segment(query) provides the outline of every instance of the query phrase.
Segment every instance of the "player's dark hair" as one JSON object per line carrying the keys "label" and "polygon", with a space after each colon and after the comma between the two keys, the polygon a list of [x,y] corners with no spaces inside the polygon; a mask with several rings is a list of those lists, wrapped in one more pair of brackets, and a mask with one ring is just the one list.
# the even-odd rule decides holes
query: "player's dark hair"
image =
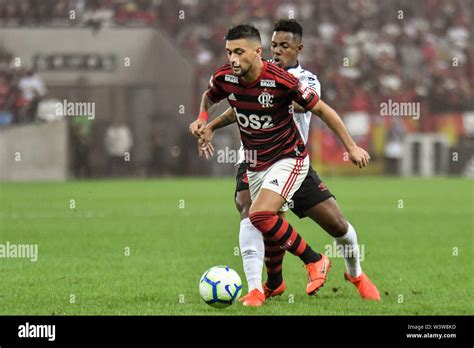
{"label": "player's dark hair", "polygon": [[303,34],[303,29],[299,22],[293,19],[279,19],[273,26],[273,30],[275,31],[292,32],[294,36],[298,36],[301,41]]}
{"label": "player's dark hair", "polygon": [[246,24],[242,24],[231,28],[228,32],[225,37],[225,40],[250,39],[252,39],[261,42],[261,37],[258,29],[253,26],[254,25]]}

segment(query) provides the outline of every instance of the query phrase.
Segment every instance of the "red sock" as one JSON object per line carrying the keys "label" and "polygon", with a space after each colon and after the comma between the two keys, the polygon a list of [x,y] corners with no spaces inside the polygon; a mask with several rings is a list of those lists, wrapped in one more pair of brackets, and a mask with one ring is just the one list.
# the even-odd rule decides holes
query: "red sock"
{"label": "red sock", "polygon": [[282,267],[285,250],[280,247],[276,242],[269,238],[264,238],[265,250],[265,260],[264,258],[267,274],[267,278],[266,283],[269,288],[274,290],[281,284],[283,280],[282,273]]}
{"label": "red sock", "polygon": [[265,238],[269,238],[276,242],[281,248],[288,251],[297,256],[306,264],[316,262],[322,257],[313,251],[309,245],[305,241],[292,227],[287,221],[280,218],[276,213],[268,212],[257,212],[250,214],[249,217],[252,223],[257,229],[261,231]]}

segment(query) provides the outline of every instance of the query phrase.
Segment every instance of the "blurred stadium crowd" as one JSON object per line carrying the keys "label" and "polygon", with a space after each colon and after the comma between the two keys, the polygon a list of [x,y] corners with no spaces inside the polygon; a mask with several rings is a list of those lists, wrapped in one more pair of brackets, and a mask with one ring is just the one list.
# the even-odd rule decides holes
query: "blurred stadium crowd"
{"label": "blurred stadium crowd", "polygon": [[[472,1],[456,0],[398,0],[394,1],[370,0],[175,0],[0,0],[0,28],[68,28],[83,27],[98,31],[105,27],[120,28],[152,28],[165,33],[168,37],[194,65],[196,84],[194,96],[196,108],[202,91],[214,69],[226,63],[223,39],[229,26],[250,21],[261,30],[264,48],[264,58],[270,58],[270,44],[273,22],[280,18],[295,18],[303,24],[305,48],[299,58],[302,66],[316,74],[322,84],[322,97],[342,115],[361,112],[368,116],[372,125],[383,123],[382,143],[385,147],[385,156],[399,159],[401,155],[401,142],[408,131],[437,132],[444,126],[463,137],[461,113],[474,110],[474,92],[472,86],[474,79],[474,56],[472,16]],[[15,63],[15,53],[3,46],[0,39],[0,126],[31,122],[41,118],[41,103],[48,96],[45,84],[32,67],[20,68]],[[422,116],[415,127],[400,119],[379,118],[381,103],[389,100],[396,102],[419,102]],[[319,132],[316,138],[322,141],[328,157],[334,157],[330,149],[338,151],[337,144],[327,145],[330,138]],[[79,134],[91,134],[92,124],[78,125]],[[72,142],[78,153],[88,153],[88,146],[77,146],[81,141]],[[459,113],[445,124],[438,118],[451,113]],[[374,150],[374,140],[365,134],[366,146]],[[121,130],[114,133],[114,126],[110,123],[111,139],[125,133]],[[390,155],[387,150],[393,142],[397,154]],[[131,134],[125,137],[127,146],[131,147]],[[457,136],[453,135],[451,144],[457,144]],[[85,172],[91,172],[87,163]]]}
{"label": "blurred stadium crowd", "polygon": [[218,61],[225,62],[222,39],[229,26],[228,17],[235,23],[250,21],[260,27],[268,49],[273,23],[276,19],[292,15],[303,23],[305,47],[301,59],[302,66],[316,73],[322,84],[323,98],[340,111],[365,111],[378,113],[380,102],[390,98],[395,101],[419,101],[430,108],[427,112],[457,111],[469,109],[474,99],[470,81],[474,80],[474,48],[472,44],[472,28],[468,1],[320,1],[295,1],[289,2],[274,0],[254,0],[245,11],[241,11],[243,1],[213,1],[213,6],[196,6],[196,21],[186,23],[187,28],[176,25],[166,28],[178,37],[183,47],[192,54],[207,77]]}
{"label": "blurred stadium crowd", "polygon": [[[264,42],[268,48],[273,23],[276,19],[289,16],[301,20],[305,30],[304,38],[305,46],[301,60],[302,65],[317,74],[323,86],[323,98],[340,111],[358,111],[379,112],[380,101],[420,101],[425,108],[424,112],[460,111],[472,109],[474,97],[470,81],[474,80],[474,48],[472,44],[472,10],[470,1],[433,0],[417,1],[406,0],[396,1],[351,1],[339,0],[315,2],[310,0],[210,0],[206,1],[190,0],[167,1],[162,0],[0,0],[0,25],[5,26],[91,26],[95,29],[105,26],[154,26],[165,30],[194,61],[198,68],[198,77],[207,78],[218,65],[225,62],[223,38],[229,25],[244,22],[252,22],[261,30]],[[10,53],[0,50],[0,110],[13,109],[13,121],[30,120],[32,116],[22,116],[24,106],[31,97],[23,95],[25,89],[18,88],[26,72],[8,69],[8,59],[14,56]],[[11,93],[17,96],[13,103]],[[29,114],[35,111],[29,106]]]}
{"label": "blurred stadium crowd", "polygon": [[14,59],[12,54],[5,51],[0,50],[0,125],[8,125],[12,123],[23,123],[32,122],[35,118],[38,105],[40,100],[46,96],[47,91],[43,80],[32,70],[26,70],[22,68],[14,68]]}

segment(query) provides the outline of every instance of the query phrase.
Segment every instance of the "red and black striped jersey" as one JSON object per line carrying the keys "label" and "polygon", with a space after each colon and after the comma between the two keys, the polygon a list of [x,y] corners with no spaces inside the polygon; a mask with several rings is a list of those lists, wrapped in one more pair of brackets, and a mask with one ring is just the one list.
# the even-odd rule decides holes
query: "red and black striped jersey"
{"label": "red and black striped jersey", "polygon": [[212,102],[216,103],[226,98],[236,114],[242,141],[245,150],[256,153],[256,161],[248,168],[254,171],[260,171],[264,170],[280,159],[287,157],[298,157],[303,158],[308,154],[293,117],[292,101],[294,101],[309,111],[320,99],[314,89],[304,87],[295,76],[269,62],[263,61],[264,66],[261,74],[253,83],[247,83],[237,76],[233,75],[232,70],[229,64],[225,65],[217,70],[210,79],[207,95]]}

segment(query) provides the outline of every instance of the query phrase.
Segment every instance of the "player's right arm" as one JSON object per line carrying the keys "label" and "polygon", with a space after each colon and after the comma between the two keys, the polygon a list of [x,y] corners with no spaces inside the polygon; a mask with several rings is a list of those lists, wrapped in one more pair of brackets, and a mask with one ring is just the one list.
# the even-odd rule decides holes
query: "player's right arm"
{"label": "player's right arm", "polygon": [[207,122],[210,109],[211,109],[214,104],[208,96],[208,89],[203,94],[201,99],[200,108],[200,112],[198,117],[195,121],[190,124],[189,129],[191,133],[199,139],[203,132]]}
{"label": "player's right arm", "polygon": [[202,132],[198,142],[199,151],[200,157],[204,156],[207,158],[212,157],[214,149],[211,143],[212,137],[213,139],[213,134],[216,130],[237,122],[236,114],[232,108],[228,108],[227,110],[209,123]]}
{"label": "player's right arm", "polygon": [[234,111],[230,106],[226,111],[216,118],[209,123],[206,128],[208,128],[212,133],[216,130],[237,122],[237,120],[236,115]]}
{"label": "player's right arm", "polygon": [[203,94],[201,99],[200,108],[200,112],[198,118],[192,123],[191,123],[189,128],[191,133],[195,136],[199,138],[204,130],[209,117],[209,113],[212,107],[228,96],[228,94],[225,90],[222,79],[224,75],[223,71],[225,71],[226,65],[217,70],[211,77],[209,81],[208,88]]}
{"label": "player's right arm", "polygon": [[202,138],[205,132],[210,110],[213,106],[228,96],[224,82],[225,78],[224,78],[226,70],[228,70],[229,65],[227,64],[216,71],[211,77],[209,81],[208,88],[202,95],[200,106],[200,113],[196,121],[193,122],[190,126],[190,132],[199,139],[198,148],[200,156],[205,155],[203,151],[207,148],[212,150],[212,146],[209,142],[205,143]]}

